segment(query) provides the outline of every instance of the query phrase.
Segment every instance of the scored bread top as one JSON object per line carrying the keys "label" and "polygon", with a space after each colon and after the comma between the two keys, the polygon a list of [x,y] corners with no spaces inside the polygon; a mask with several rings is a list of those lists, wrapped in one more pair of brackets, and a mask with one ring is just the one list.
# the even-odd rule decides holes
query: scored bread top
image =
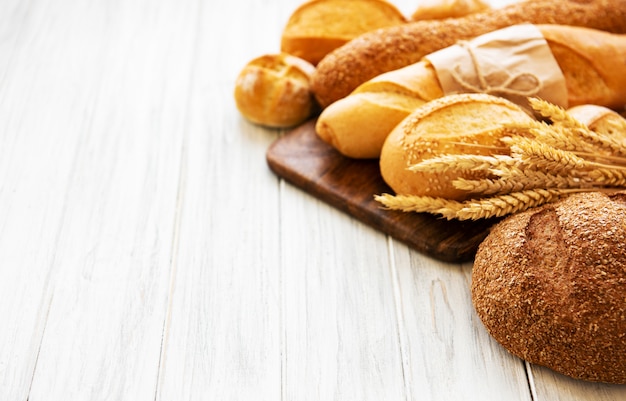
{"label": "scored bread top", "polygon": [[[490,95],[473,93],[447,96],[426,103],[418,108],[397,125],[387,138],[383,146],[380,159],[380,168],[383,179],[397,194],[438,197],[457,200],[466,200],[471,194],[465,191],[455,188],[451,181],[459,177],[459,172],[415,172],[407,168],[423,160],[449,154],[508,154],[508,148],[501,140],[508,132],[499,129],[509,123],[521,123],[532,120],[531,116],[520,107],[506,99]],[[467,179],[487,178],[486,173],[481,171],[464,174]]]}

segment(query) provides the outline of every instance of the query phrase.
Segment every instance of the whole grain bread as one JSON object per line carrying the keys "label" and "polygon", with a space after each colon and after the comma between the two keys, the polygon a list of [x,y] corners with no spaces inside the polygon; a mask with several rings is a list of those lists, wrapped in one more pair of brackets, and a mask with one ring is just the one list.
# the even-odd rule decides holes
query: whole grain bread
{"label": "whole grain bread", "polygon": [[471,287],[472,300],[477,313],[489,333],[509,352],[529,362],[547,367],[572,378],[611,383],[626,383],[626,255],[626,192],[611,194],[592,192],[572,195],[564,200],[510,216],[496,225],[479,247],[474,262]]}
{"label": "whole grain bread", "polygon": [[552,24],[582,26],[617,33],[626,33],[626,0],[535,0],[513,4],[505,7],[468,15],[464,17],[441,20],[424,20],[376,30],[362,34],[328,54],[319,63],[311,81],[311,88],[320,105],[325,107],[349,94],[360,84],[385,72],[392,71],[417,62],[424,56],[453,44],[460,40],[468,39],[505,27],[526,22],[537,24]]}

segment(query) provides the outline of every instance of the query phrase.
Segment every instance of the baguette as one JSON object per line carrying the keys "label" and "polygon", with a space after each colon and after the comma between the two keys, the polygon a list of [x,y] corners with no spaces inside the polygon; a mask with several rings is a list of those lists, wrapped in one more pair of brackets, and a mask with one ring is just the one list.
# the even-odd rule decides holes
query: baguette
{"label": "baguette", "polygon": [[311,87],[317,100],[323,108],[351,93],[358,85],[381,74],[418,62],[422,57],[433,52],[454,44],[459,40],[468,39],[505,27],[526,22],[536,24],[553,24],[583,26],[616,33],[626,33],[626,0],[536,0],[514,4],[482,13],[472,14],[464,17],[441,20],[430,20],[413,22],[393,27],[379,29],[359,36],[330,53],[320,61],[311,81]]}
{"label": "baguette", "polygon": [[[346,156],[354,158],[378,158],[385,139],[395,126],[420,105],[444,95],[434,68],[426,58],[416,63],[378,76],[360,85],[353,93],[324,109],[316,123],[316,130],[319,136]],[[626,103],[626,36],[588,28],[556,25],[536,25],[545,39],[554,58],[563,73],[567,90],[568,107],[584,104],[594,104],[620,110]]]}

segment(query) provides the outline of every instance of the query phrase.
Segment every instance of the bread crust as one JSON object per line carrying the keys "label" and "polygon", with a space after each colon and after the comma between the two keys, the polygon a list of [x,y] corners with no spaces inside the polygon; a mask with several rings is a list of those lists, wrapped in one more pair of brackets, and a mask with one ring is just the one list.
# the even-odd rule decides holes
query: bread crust
{"label": "bread crust", "polygon": [[474,307],[487,330],[509,352],[529,362],[547,367],[565,375],[578,379],[611,383],[626,383],[626,309],[623,304],[626,297],[626,191],[610,194],[595,192],[574,194],[563,200],[511,216],[497,224],[479,247],[474,262],[471,288]]}
{"label": "bread crust", "polygon": [[[500,140],[508,135],[506,131],[497,129],[508,123],[522,123],[532,120],[531,116],[515,104],[503,98],[481,93],[453,95],[439,98],[425,104],[417,109],[396,126],[385,140],[380,157],[380,168],[382,177],[395,193],[405,195],[429,196],[462,201],[476,195],[470,192],[456,188],[452,182],[462,174],[457,171],[435,172],[415,172],[407,168],[424,160],[443,155],[468,153],[468,148],[474,154],[491,155],[495,153],[506,154],[509,148]],[[476,171],[471,173],[465,171],[463,178],[470,179],[491,178],[487,171]]]}
{"label": "bread crust", "polygon": [[377,29],[406,23],[407,19],[393,4],[385,0],[310,0],[301,4],[291,15],[281,35],[281,51],[304,59],[315,65],[327,54],[360,34]]}
{"label": "bread crust", "polygon": [[303,122],[317,112],[318,107],[310,89],[310,77],[315,67],[304,60],[294,56],[283,53],[264,55],[256,58],[247,63],[239,74],[235,82],[234,97],[238,109],[245,118],[254,123],[270,127],[291,127]]}
{"label": "bread crust", "polygon": [[570,0],[564,1],[536,0],[513,4],[503,8],[495,9],[458,18],[412,22],[397,26],[379,29],[359,36],[330,53],[320,61],[311,81],[311,88],[320,105],[325,107],[349,94],[360,84],[379,75],[417,62],[426,55],[454,44],[459,40],[468,39],[502,28],[521,23],[573,25],[587,27],[615,33],[626,33],[626,0]]}

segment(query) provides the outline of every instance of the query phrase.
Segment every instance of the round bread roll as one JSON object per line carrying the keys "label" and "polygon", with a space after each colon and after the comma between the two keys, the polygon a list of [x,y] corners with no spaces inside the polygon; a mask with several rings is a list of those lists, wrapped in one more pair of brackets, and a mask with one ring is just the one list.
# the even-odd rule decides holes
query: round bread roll
{"label": "round bread roll", "polygon": [[[522,123],[533,119],[530,115],[517,105],[503,98],[491,95],[478,93],[467,93],[447,96],[433,100],[419,107],[394,128],[384,142],[380,158],[380,168],[383,179],[397,194],[439,197],[454,200],[464,200],[474,195],[466,191],[455,188],[452,182],[461,175],[456,171],[438,172],[414,172],[407,168],[412,165],[424,160],[443,155],[462,154],[488,155],[509,153],[509,149],[500,139],[508,134],[499,128],[513,122]],[[466,172],[463,177],[469,179],[490,178],[485,171]]]}
{"label": "round bread roll", "polygon": [[306,61],[284,53],[261,56],[249,62],[242,70],[236,80],[234,95],[237,107],[242,115],[252,122],[269,127],[290,127],[302,123],[313,115],[318,108],[310,89],[310,79],[315,67]]}
{"label": "round bread roll", "polygon": [[479,247],[474,262],[471,289],[473,303],[477,313],[489,333],[509,352],[529,362],[547,367],[572,378],[610,383],[626,383],[626,192],[607,193],[591,192],[572,195],[560,201],[510,216],[496,225]]}

